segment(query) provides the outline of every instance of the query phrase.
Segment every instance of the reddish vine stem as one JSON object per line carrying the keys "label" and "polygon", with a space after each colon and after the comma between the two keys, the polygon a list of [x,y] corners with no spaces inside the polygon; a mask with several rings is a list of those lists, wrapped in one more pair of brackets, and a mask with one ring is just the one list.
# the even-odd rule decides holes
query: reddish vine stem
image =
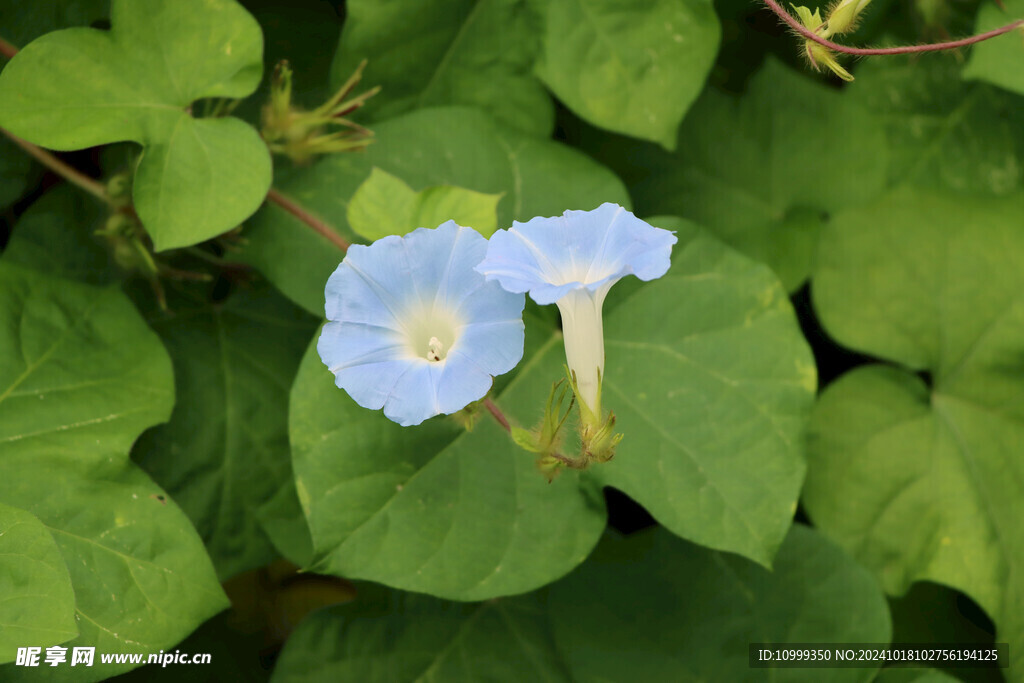
{"label": "reddish vine stem", "polygon": [[86,175],[77,169],[66,163],[51,153],[37,146],[14,135],[5,129],[0,128],[1,132],[31,156],[48,168],[73,184],[104,201],[109,201],[104,184]]}
{"label": "reddish vine stem", "polygon": [[1024,19],[1020,19],[1004,26],[984,33],[957,40],[919,45],[901,46],[885,48],[858,48],[845,46],[821,37],[803,25],[791,15],[775,0],[764,0],[765,4],[790,27],[805,38],[836,52],[853,55],[868,56],[908,54],[949,50],[967,46],[1005,34],[1017,28],[1024,26]]}
{"label": "reddish vine stem", "polygon": [[510,424],[499,407],[496,405],[490,397],[486,397],[483,402],[485,407],[506,432],[512,433]]}
{"label": "reddish vine stem", "polygon": [[350,243],[342,237],[328,224],[320,219],[290,198],[282,194],[272,187],[267,194],[267,200],[276,204],[304,223],[344,252],[349,248]]}
{"label": "reddish vine stem", "polygon": [[8,59],[12,59],[19,50],[19,49],[2,38],[0,38],[0,54]]}
{"label": "reddish vine stem", "polygon": [[[501,409],[492,400],[489,396],[483,399],[483,404],[492,416],[506,432],[511,433],[511,425]],[[554,459],[571,468],[576,469],[581,469],[581,462],[556,452],[549,453]]]}

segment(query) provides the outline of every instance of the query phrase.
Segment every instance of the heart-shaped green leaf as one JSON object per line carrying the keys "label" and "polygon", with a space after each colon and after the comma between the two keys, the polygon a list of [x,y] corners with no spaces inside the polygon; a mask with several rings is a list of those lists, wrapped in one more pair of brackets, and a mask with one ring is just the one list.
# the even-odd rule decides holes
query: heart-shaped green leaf
{"label": "heart-shaped green leaf", "polygon": [[[0,269],[0,356],[8,361],[0,366],[0,503],[28,510],[40,520],[56,540],[74,587],[78,636],[66,646],[93,646],[100,652],[154,652],[178,642],[201,622],[227,605],[202,543],[186,516],[128,458],[129,447],[143,429],[167,419],[174,398],[170,362],[156,335],[147,328],[126,297],[116,287],[97,288],[5,264]],[[87,669],[57,668],[54,675],[95,681],[134,667],[130,663]],[[31,680],[36,670],[10,666],[2,672],[3,680]]]}
{"label": "heart-shaped green leaf", "polygon": [[[872,365],[849,372],[825,391],[814,415],[805,503],[815,522],[879,575],[889,593],[902,594],[914,580],[930,580],[958,588],[973,597],[996,623],[1000,640],[1010,642],[1011,667],[1024,663],[1024,531],[1018,521],[1024,517],[1024,462],[1018,445],[1024,441],[1024,303],[1024,233],[1020,231],[1024,197],[958,196],[905,188],[878,202],[838,216],[823,236],[813,287],[815,306],[828,332],[845,345],[897,363],[903,367]],[[926,371],[926,382],[912,371]]]}
{"label": "heart-shaped green leaf", "polygon": [[537,73],[554,94],[584,120],[603,128],[656,142],[670,150],[675,148],[679,124],[703,87],[718,50],[720,26],[711,3],[706,0],[647,0],[626,6],[614,0],[551,0],[539,3],[545,10],[542,46],[536,68]]}
{"label": "heart-shaped green leaf", "polygon": [[258,24],[233,0],[112,0],[110,32],[84,28],[67,29],[47,34],[24,47],[0,73],[0,126],[36,144],[59,150],[73,150],[119,141],[135,141],[144,147],[133,186],[135,208],[158,250],[193,244],[233,228],[254,212],[266,195],[271,175],[269,153],[254,129],[235,118],[194,118],[190,105],[202,98],[240,98],[253,92],[261,77],[262,36]]}
{"label": "heart-shaped green leaf", "polygon": [[480,107],[504,125],[541,137],[549,136],[554,120],[554,107],[544,87],[532,74],[533,61],[539,48],[539,20],[527,0],[350,0],[346,5],[346,20],[332,69],[332,80],[336,87],[344,83],[363,59],[368,60],[363,82],[383,88],[366,106],[367,115],[382,121],[417,108],[457,105]]}
{"label": "heart-shaped green leaf", "polygon": [[651,223],[676,230],[680,241],[673,251],[673,266],[668,275],[645,286],[606,313],[605,342],[607,356],[602,404],[617,414],[617,430],[627,435],[613,461],[590,471],[601,482],[624,491],[647,508],[668,529],[688,539],[713,548],[736,552],[768,566],[791,523],[805,470],[801,438],[817,384],[814,359],[799,330],[790,302],[774,274],[678,219],[654,218]]}

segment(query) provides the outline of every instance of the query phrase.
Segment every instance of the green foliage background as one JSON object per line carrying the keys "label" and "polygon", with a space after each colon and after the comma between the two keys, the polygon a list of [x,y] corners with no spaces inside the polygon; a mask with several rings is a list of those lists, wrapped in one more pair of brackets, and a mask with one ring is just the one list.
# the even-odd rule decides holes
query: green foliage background
{"label": "green foliage background", "polygon": [[[206,680],[501,681],[1024,681],[1024,45],[1018,32],[958,53],[867,60],[850,66],[856,81],[841,85],[798,61],[799,46],[759,4],[732,0],[53,0],[35,3],[0,0],[0,37],[21,50],[0,64],[0,339],[0,680],[179,679],[182,669],[120,665],[17,667],[18,647],[96,647],[97,653],[210,652],[214,660],[187,673]],[[612,201],[677,234],[670,273],[653,283],[622,280],[605,303],[607,366],[603,395],[626,436],[613,461],[548,481],[485,413],[471,430],[447,417],[403,429],[338,391],[315,351],[326,280],[344,255],[341,246],[455,219],[488,234],[517,220],[595,206]],[[313,111],[367,61],[358,89],[382,88],[350,117],[374,132],[369,146],[300,163],[272,155],[261,136],[261,114],[282,58],[293,69],[292,105]],[[1009,643],[1009,669],[750,669],[748,642]],[[853,43],[918,43],[992,28],[1024,14],[1022,3],[875,0]],[[557,315],[529,303],[524,361],[495,385],[494,399],[517,424],[535,423],[564,360]],[[88,179],[77,186],[24,151],[27,144],[52,150]]]}

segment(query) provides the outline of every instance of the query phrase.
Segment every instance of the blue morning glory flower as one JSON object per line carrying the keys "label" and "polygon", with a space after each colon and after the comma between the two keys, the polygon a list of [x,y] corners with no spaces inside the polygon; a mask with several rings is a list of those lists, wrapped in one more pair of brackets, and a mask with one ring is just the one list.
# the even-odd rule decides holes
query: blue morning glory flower
{"label": "blue morning glory flower", "polygon": [[606,203],[591,211],[567,211],[559,217],[536,217],[525,223],[514,222],[511,230],[499,230],[491,237],[485,258],[476,269],[490,280],[496,280],[509,292],[528,293],[539,304],[557,303],[561,313],[567,363],[575,375],[581,399],[599,420],[600,416],[600,381],[604,368],[602,308],[605,297],[612,285],[629,273],[645,281],[661,277],[669,269],[671,248],[677,241],[672,232],[650,226],[619,205]]}
{"label": "blue morning glory flower", "polygon": [[487,241],[474,230],[449,221],[434,229],[420,228],[402,237],[388,236],[368,246],[353,245],[326,285],[326,323],[316,346],[321,358],[335,376],[337,386],[345,390],[360,406],[383,410],[386,417],[404,426],[416,425],[437,414],[451,414],[486,395],[494,377],[513,369],[522,357],[524,341],[523,295],[510,293],[473,270],[485,256]]}

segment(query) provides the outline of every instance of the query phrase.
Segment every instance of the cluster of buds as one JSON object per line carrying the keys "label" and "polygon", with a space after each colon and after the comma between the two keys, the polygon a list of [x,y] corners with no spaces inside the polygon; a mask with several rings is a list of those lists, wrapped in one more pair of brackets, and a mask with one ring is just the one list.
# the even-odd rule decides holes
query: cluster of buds
{"label": "cluster of buds", "polygon": [[[519,447],[538,455],[538,468],[551,480],[565,467],[581,470],[588,468],[591,464],[608,462],[614,456],[616,447],[624,435],[615,432],[616,419],[613,411],[603,417],[591,407],[581,394],[575,372],[565,366],[568,382],[564,379],[553,384],[542,419],[538,425],[530,430],[512,426],[511,431],[512,438]],[[559,452],[563,439],[561,431],[575,404],[579,406],[580,418],[578,429],[580,451],[577,457],[568,457]],[[568,406],[563,410],[567,395],[569,399]],[[598,386],[598,400],[600,391]]]}
{"label": "cluster of buds", "polygon": [[318,155],[349,151],[362,148],[371,143],[373,132],[346,117],[364,105],[367,100],[379,91],[379,86],[349,98],[351,93],[361,79],[366,62],[362,63],[336,93],[323,104],[310,112],[292,105],[292,72],[287,61],[281,61],[275,68],[271,81],[270,101],[263,107],[261,135],[272,152],[286,155],[297,163],[303,163]]}
{"label": "cluster of buds", "polygon": [[[793,6],[802,24],[821,38],[827,39],[853,31],[856,27],[861,14],[871,0],[841,0],[828,11],[827,18],[823,21],[817,8],[813,13],[809,8],[802,6]],[[826,47],[807,38],[804,42],[804,53],[811,64],[816,70],[826,67],[845,81],[853,81],[853,76],[839,64],[834,53]]]}

